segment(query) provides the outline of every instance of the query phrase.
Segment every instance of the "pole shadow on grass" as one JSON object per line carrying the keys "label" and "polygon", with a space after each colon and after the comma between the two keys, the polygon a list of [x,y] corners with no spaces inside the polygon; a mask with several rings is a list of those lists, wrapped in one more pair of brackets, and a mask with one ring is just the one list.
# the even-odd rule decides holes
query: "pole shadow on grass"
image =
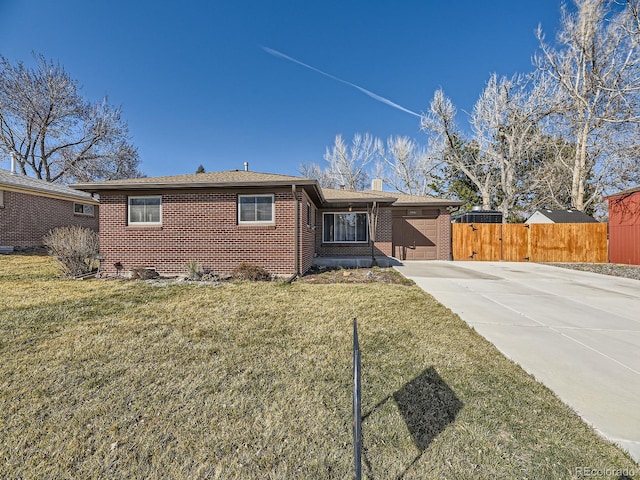
{"label": "pole shadow on grass", "polygon": [[[383,399],[368,412],[362,416],[363,421],[385,405],[390,399],[394,400],[412,438],[413,443],[419,451],[417,455],[396,478],[401,480],[410,469],[419,459],[436,437],[450,424],[454,421],[463,404],[434,368],[429,367],[397,391]],[[366,452],[366,445],[363,445],[365,465],[368,471],[368,477],[373,479],[373,469]]]}

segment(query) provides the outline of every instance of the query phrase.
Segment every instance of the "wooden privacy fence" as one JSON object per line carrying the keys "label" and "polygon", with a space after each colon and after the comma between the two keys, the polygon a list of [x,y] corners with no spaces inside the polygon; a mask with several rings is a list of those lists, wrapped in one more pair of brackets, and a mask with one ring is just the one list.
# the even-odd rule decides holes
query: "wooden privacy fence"
{"label": "wooden privacy fence", "polygon": [[454,223],[452,235],[454,260],[499,261],[568,262],[604,263],[608,262],[607,223],[530,224],[472,224]]}

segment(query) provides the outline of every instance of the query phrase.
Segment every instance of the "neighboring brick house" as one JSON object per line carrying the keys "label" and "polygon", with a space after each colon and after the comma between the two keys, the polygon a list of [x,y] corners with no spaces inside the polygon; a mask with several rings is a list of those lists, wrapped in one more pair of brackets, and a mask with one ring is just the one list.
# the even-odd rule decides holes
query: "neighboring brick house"
{"label": "neighboring brick house", "polygon": [[164,274],[182,274],[188,261],[196,260],[205,268],[218,273],[230,273],[241,261],[256,264],[275,274],[284,275],[303,273],[321,259],[371,260],[372,250],[368,226],[369,212],[378,209],[378,221],[373,254],[382,261],[396,254],[402,259],[419,258],[450,259],[450,216],[448,208],[461,202],[409,196],[379,191],[359,192],[321,188],[315,179],[235,170],[230,171],[150,178],[141,178],[74,185],[73,187],[100,195],[100,244],[102,260],[101,270],[106,274],[125,273],[137,266],[151,267]]}
{"label": "neighboring brick house", "polygon": [[609,262],[614,263],[640,265],[640,186],[607,197],[609,208]]}
{"label": "neighboring brick house", "polygon": [[23,175],[0,169],[0,246],[4,252],[21,247],[42,247],[42,237],[56,227],[76,225],[98,230],[98,201],[87,193]]}

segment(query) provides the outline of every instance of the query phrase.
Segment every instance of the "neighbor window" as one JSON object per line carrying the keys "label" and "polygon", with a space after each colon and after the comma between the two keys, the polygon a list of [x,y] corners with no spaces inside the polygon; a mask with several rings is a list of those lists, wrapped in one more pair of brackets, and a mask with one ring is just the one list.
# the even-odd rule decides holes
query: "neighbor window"
{"label": "neighbor window", "polygon": [[311,227],[313,225],[312,218],[312,211],[311,204],[307,202],[306,206],[307,208],[307,226]]}
{"label": "neighbor window", "polygon": [[323,241],[328,243],[333,242],[368,242],[367,213],[323,213]]}
{"label": "neighbor window", "polygon": [[0,190],[0,207],[4,207],[4,194],[3,196],[4,191],[2,190]]}
{"label": "neighbor window", "polygon": [[157,225],[161,224],[161,196],[136,196],[134,197],[128,197],[128,221],[129,225]]}
{"label": "neighbor window", "polygon": [[267,195],[238,195],[238,221],[240,224],[245,223],[274,223],[274,195],[269,194]]}
{"label": "neighbor window", "polygon": [[74,203],[74,213],[77,214],[92,216],[94,215],[94,206],[92,205],[78,203]]}

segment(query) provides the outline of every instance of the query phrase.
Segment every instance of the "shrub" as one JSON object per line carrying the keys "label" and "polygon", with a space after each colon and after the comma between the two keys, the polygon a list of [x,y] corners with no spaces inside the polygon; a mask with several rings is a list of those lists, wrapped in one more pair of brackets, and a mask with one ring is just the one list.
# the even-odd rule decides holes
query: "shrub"
{"label": "shrub", "polygon": [[271,279],[271,274],[262,267],[251,264],[245,262],[241,262],[232,272],[233,278],[242,280],[259,281],[267,281]]}
{"label": "shrub", "polygon": [[185,269],[186,275],[188,280],[195,280],[193,281],[201,280],[203,276],[207,272],[204,272],[203,268],[200,263],[195,260],[191,260],[186,263]]}
{"label": "shrub", "polygon": [[67,227],[61,227],[51,230],[48,234],[43,237],[43,243],[48,249],[50,254],[56,258],[64,276],[72,278],[90,273],[98,268],[99,241],[99,237],[97,233],[90,229],[76,226],[69,226]]}

